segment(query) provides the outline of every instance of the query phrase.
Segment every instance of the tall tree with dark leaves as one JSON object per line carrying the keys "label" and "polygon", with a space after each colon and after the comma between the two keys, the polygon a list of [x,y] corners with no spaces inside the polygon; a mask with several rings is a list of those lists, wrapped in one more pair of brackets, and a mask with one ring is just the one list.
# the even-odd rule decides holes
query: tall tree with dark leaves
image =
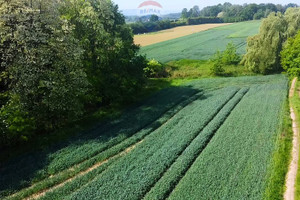
{"label": "tall tree with dark leaves", "polygon": [[91,104],[109,104],[113,102],[128,100],[136,91],[142,87],[144,80],[143,69],[146,65],[145,58],[137,55],[138,47],[133,42],[133,35],[131,29],[126,25],[124,16],[118,10],[118,6],[113,4],[110,0],[64,0],[65,5],[62,11],[64,18],[70,21],[75,27],[74,31],[75,37],[79,40],[82,47],[85,50],[83,62],[90,82],[92,86],[93,92],[86,100]]}
{"label": "tall tree with dark leaves", "polygon": [[79,46],[77,40],[73,37],[72,28],[67,22],[61,19],[58,10],[59,5],[57,1],[53,0],[49,1],[29,0],[5,0],[0,6],[0,10],[2,18],[0,19],[1,41],[0,45],[2,74],[5,73],[5,83],[8,83],[8,87],[9,99],[1,109],[0,114],[2,121],[5,125],[8,137],[20,137],[27,138],[26,134],[30,134],[36,131],[49,131],[65,123],[66,121],[75,119],[83,113],[83,106],[81,102],[81,98],[87,90],[88,84],[85,73],[81,68],[80,62],[83,51]]}

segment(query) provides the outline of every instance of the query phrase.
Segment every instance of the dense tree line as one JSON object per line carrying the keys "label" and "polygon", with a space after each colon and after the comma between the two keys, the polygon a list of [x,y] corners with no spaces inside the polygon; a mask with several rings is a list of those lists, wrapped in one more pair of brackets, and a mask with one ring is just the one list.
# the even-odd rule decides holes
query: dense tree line
{"label": "dense tree line", "polygon": [[140,34],[152,32],[162,30],[168,29],[180,26],[191,25],[195,25],[211,23],[224,23],[223,19],[214,17],[196,17],[194,18],[190,18],[182,20],[173,21],[167,20],[150,20],[146,22],[141,22],[131,23],[130,26],[132,29],[134,34]]}
{"label": "dense tree line", "polygon": [[[275,13],[276,12],[271,13],[267,18],[263,20],[260,30],[259,34],[249,38],[248,37],[247,52],[243,58],[242,62],[246,67],[255,72],[265,74],[273,73],[282,71],[283,69],[281,63],[286,69],[291,67],[287,63],[286,56],[290,56],[293,55],[288,53],[287,54],[288,50],[284,51],[281,56],[281,52],[284,48],[287,43],[288,38],[293,38],[297,34],[300,29],[300,8],[290,8],[283,14],[279,12]],[[295,47],[293,40],[290,40],[289,44],[291,48]],[[281,59],[283,59],[282,64]],[[294,41],[297,42],[297,39]]]}
{"label": "dense tree line", "polygon": [[100,106],[122,101],[130,101],[131,97],[144,85],[144,69],[147,64],[145,58],[137,55],[138,48],[133,42],[133,35],[129,26],[125,24],[125,17],[119,13],[118,7],[109,0],[50,0],[46,1],[34,0],[2,0],[0,4],[0,145],[12,144],[21,140],[26,140],[38,133],[46,133],[77,119],[87,112]]}
{"label": "dense tree line", "polygon": [[285,6],[272,4],[271,3],[267,4],[254,4],[234,5],[227,2],[227,3],[215,5],[216,6],[209,6],[204,8],[200,11],[198,6],[195,6],[189,10],[187,8],[183,8],[181,17],[187,19],[185,18],[202,17],[218,17],[222,18],[226,22],[236,22],[261,19],[266,17],[272,12],[279,12],[283,13],[290,7],[297,7],[297,4],[289,4]]}
{"label": "dense tree line", "polygon": [[196,17],[194,18],[188,18],[186,24],[189,25],[197,25],[202,24],[217,23],[224,23],[223,19],[222,18],[210,17]]}
{"label": "dense tree line", "polygon": [[156,20],[156,21],[138,22],[129,24],[134,34],[140,34],[152,32],[162,30],[173,28],[179,26],[187,25],[187,22],[185,21],[176,21],[176,22],[168,20]]}
{"label": "dense tree line", "polygon": [[273,12],[278,12],[285,13],[288,8],[293,7],[297,7],[297,5],[292,3],[284,6],[280,5],[276,5],[271,3],[265,4],[254,4],[234,5],[227,2],[227,3],[210,6],[203,8],[201,11],[198,5],[190,9],[184,8],[181,13],[181,19],[173,21],[166,19],[158,18],[158,17],[153,20],[153,16],[145,16],[137,18],[138,22],[132,23],[130,25],[133,30],[134,34],[139,34],[157,31],[172,28],[179,26],[190,25],[194,25],[210,23],[219,23],[238,22],[252,20],[257,20],[268,17],[269,14]]}

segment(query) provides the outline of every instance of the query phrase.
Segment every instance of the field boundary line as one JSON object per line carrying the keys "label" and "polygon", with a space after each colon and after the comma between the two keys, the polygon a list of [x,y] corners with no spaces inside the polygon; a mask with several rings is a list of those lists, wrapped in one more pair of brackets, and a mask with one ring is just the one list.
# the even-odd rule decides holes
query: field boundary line
{"label": "field boundary line", "polygon": [[223,104],[215,113],[209,120],[208,118],[208,122],[204,124],[204,125],[198,132],[198,134],[195,134],[195,136],[183,149],[174,160],[166,169],[160,176],[160,177],[155,183],[151,185],[147,191],[143,194],[141,199],[144,199],[147,194],[151,191],[153,187],[155,187],[156,184],[165,174],[172,166],[176,161],[185,151],[190,145],[199,135],[210,123],[211,121],[215,119],[215,118],[226,105],[236,96],[241,89],[238,90],[232,94],[232,96],[226,101]]}
{"label": "field boundary line", "polygon": [[[285,187],[286,185],[286,190],[284,194],[284,200],[294,200],[295,198],[295,188],[299,159],[299,129],[296,118],[297,118],[296,114],[295,114],[293,106],[291,104],[290,109],[291,117],[292,121],[293,137],[293,145],[291,155],[292,153],[292,159],[290,163],[288,172],[286,176],[286,182]],[[295,94],[295,93],[297,78],[294,78],[292,82],[291,87],[289,93],[289,97],[292,98]]]}
{"label": "field boundary line", "polygon": [[[153,132],[159,129],[171,120],[176,115],[183,109],[192,103],[198,98],[203,95],[203,91],[196,91],[195,93],[190,96],[186,99],[181,101],[173,106],[154,120],[148,123],[133,134],[128,138],[125,139],[120,142],[113,145],[107,149],[100,152],[94,155],[89,158],[82,161],[68,168],[57,174],[47,177],[52,179],[64,173],[67,173],[74,170],[76,168],[88,161],[94,158],[100,154],[118,145],[119,145],[127,140],[129,140],[137,134],[142,130],[145,129],[150,126],[154,123],[159,119],[165,115],[169,115],[167,114],[171,112],[170,117],[163,123],[153,128],[145,135],[139,140],[133,144],[131,144],[132,146],[136,145]],[[43,189],[42,191],[49,189],[66,181],[67,180],[71,179],[76,176],[77,176],[77,174],[74,174],[65,179],[61,182],[44,188]],[[48,178],[45,178],[38,182],[37,182],[31,186],[28,187],[21,190],[22,191],[30,190],[37,186],[40,183],[46,180]],[[20,193],[20,191],[17,192],[6,197],[5,198],[9,199],[14,197]],[[119,154],[122,150],[121,151],[99,162],[103,162],[106,160],[110,159]],[[179,108],[175,113],[171,113],[177,106]],[[86,170],[86,168],[84,169],[79,171],[79,173]],[[28,196],[25,196],[25,198],[28,198],[29,194]],[[179,106],[182,104],[184,104],[180,107]],[[127,147],[129,146],[125,147],[123,148],[129,148]]]}

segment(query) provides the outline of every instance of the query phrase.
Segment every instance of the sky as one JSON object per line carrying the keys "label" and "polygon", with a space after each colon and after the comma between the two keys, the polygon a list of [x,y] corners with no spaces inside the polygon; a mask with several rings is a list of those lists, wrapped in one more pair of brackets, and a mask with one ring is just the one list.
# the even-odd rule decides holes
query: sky
{"label": "sky", "polygon": [[[243,0],[231,0],[224,1],[216,0],[212,0],[206,1],[202,0],[155,0],[163,6],[164,10],[173,11],[180,11],[184,8],[190,8],[194,6],[195,5],[199,5],[200,9],[206,6],[215,5],[220,3],[229,2],[233,4],[256,3],[258,4],[261,3],[266,3],[281,4],[285,5],[289,3],[297,3],[297,1],[295,0]],[[140,4],[146,0],[113,0],[115,3],[119,5],[120,10],[137,9]]]}

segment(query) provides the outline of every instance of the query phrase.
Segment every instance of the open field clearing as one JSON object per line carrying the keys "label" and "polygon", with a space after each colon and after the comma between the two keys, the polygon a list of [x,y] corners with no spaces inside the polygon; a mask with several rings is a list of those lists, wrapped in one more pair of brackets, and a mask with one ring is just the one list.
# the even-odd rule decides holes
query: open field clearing
{"label": "open field clearing", "polygon": [[150,45],[177,38],[204,31],[214,28],[229,25],[225,23],[221,24],[205,24],[199,25],[183,26],[170,29],[148,34],[140,35],[136,35],[134,36],[134,40],[135,44],[141,45],[142,47]]}
{"label": "open field clearing", "polygon": [[118,119],[112,122],[101,124],[95,129],[77,136],[71,140],[37,153],[30,153],[0,165],[0,194],[2,199],[128,199],[200,199],[262,199],[269,185],[269,178],[272,174],[271,166],[273,162],[273,156],[278,146],[281,135],[281,126],[284,105],[287,97],[288,81],[286,77],[282,75],[271,76],[207,79],[193,81],[180,86],[162,90],[153,96],[128,110]]}
{"label": "open field clearing", "polygon": [[215,54],[216,50],[224,51],[228,43],[233,42],[238,48],[238,53],[243,54],[246,52],[246,41],[248,37],[254,35],[258,33],[261,21],[250,21],[248,22],[243,22],[215,28],[190,35],[174,39],[151,45],[141,48],[141,54],[146,54],[149,59],[153,58],[161,62],[166,62],[183,59],[204,60],[211,58],[211,56]]}

